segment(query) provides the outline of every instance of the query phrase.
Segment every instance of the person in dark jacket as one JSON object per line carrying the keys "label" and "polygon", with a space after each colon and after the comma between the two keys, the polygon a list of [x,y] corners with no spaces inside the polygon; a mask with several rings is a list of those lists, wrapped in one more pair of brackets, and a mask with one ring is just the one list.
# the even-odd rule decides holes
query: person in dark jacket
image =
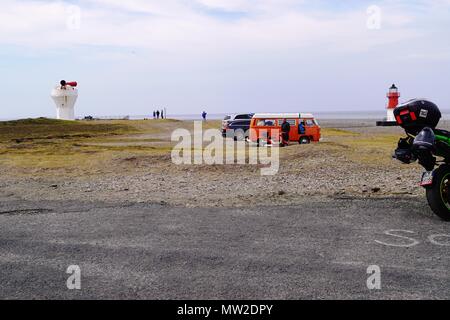
{"label": "person in dark jacket", "polygon": [[282,135],[282,144],[284,145],[288,145],[289,141],[289,137],[291,128],[290,124],[288,123],[286,119],[284,119],[281,127]]}
{"label": "person in dark jacket", "polygon": [[160,111],[159,110],[157,111],[156,112],[157,119],[161,118],[160,117]]}

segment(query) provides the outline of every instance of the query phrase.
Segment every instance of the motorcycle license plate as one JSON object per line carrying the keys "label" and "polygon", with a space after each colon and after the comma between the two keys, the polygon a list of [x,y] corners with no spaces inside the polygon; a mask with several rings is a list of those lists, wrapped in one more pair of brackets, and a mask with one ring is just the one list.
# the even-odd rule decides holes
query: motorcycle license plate
{"label": "motorcycle license plate", "polygon": [[432,171],[427,171],[429,172],[424,172],[420,185],[423,186],[423,187],[432,185],[433,181],[434,172]]}

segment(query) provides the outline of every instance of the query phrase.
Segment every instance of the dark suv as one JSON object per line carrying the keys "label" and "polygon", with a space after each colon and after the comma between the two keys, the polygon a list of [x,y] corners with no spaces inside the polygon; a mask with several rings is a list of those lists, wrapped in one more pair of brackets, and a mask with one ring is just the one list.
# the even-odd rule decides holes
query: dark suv
{"label": "dark suv", "polygon": [[222,136],[227,137],[233,138],[240,141],[245,139],[248,137],[248,133],[250,126],[251,120],[254,114],[237,114],[237,115],[225,117],[222,123]]}

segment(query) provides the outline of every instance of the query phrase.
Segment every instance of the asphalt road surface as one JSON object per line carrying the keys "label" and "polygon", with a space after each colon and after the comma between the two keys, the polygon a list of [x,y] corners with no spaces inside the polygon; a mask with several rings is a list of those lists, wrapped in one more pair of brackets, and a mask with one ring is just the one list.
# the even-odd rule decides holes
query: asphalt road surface
{"label": "asphalt road surface", "polygon": [[[337,199],[314,201],[295,207],[216,209],[176,208],[151,204],[134,204],[110,205],[105,203],[45,202],[4,202],[0,204],[0,298],[9,299],[300,299],[450,299],[450,225],[434,217],[423,199],[400,198],[371,200]],[[67,281],[71,275],[65,272],[70,265],[80,266],[81,290],[68,290]],[[368,290],[368,267],[372,265],[378,266],[381,273],[370,283],[377,285],[380,279],[381,289]]]}

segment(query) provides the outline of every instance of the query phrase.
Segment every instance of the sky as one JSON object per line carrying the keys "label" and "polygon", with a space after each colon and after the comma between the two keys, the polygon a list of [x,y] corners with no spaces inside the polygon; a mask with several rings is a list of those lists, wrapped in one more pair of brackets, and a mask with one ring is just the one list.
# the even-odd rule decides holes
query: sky
{"label": "sky", "polygon": [[404,100],[418,97],[432,100],[444,109],[450,109],[450,0],[390,0],[372,1],[358,0],[336,1],[314,0],[87,0],[55,1],[43,0],[1,0],[0,8],[0,119],[31,117],[55,117],[55,107],[50,97],[50,91],[62,79],[79,81],[79,98],[75,109],[78,116],[146,115],[158,108],[167,108],[169,114],[198,114],[204,110],[210,113],[258,112],[305,112],[376,111],[385,108],[387,89],[395,82],[399,88]]}

